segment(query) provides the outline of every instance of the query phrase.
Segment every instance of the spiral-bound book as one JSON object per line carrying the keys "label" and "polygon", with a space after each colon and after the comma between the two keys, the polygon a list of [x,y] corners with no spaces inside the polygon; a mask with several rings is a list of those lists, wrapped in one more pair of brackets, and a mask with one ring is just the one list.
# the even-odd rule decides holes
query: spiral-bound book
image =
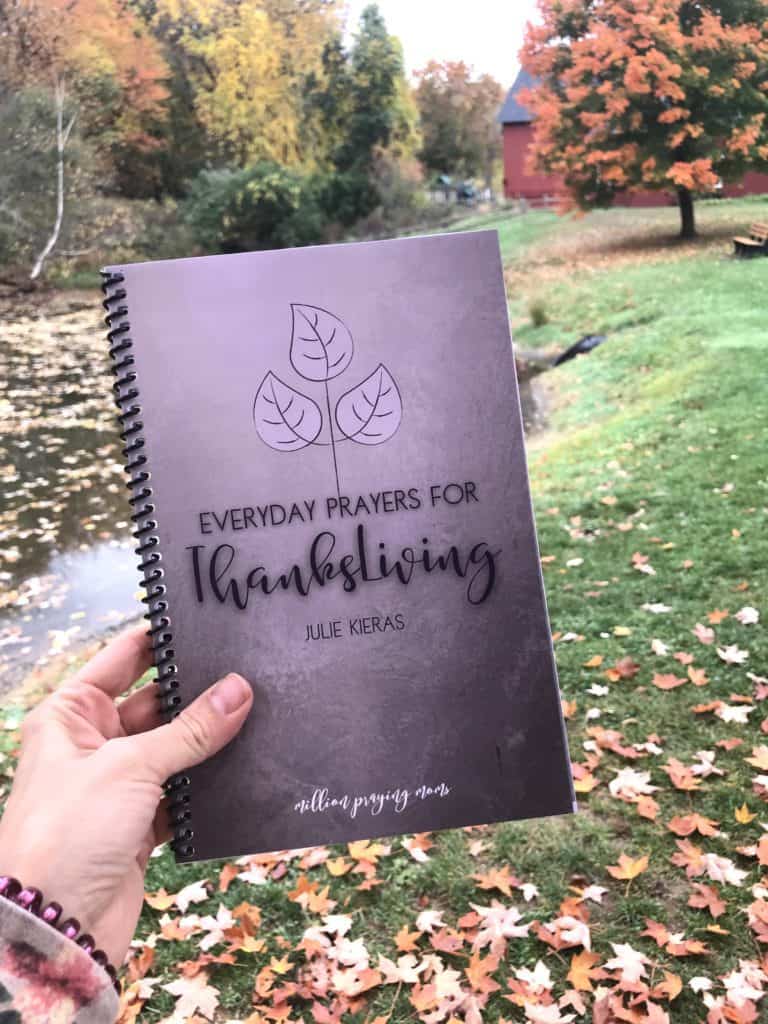
{"label": "spiral-bound book", "polygon": [[574,812],[576,806],[528,484],[520,407],[497,234],[482,231],[110,266],[103,273],[107,322],[132,505],[163,709],[172,716],[220,676],[235,670],[251,682],[256,699],[238,737],[210,761],[168,781],[176,857],[190,861]]}

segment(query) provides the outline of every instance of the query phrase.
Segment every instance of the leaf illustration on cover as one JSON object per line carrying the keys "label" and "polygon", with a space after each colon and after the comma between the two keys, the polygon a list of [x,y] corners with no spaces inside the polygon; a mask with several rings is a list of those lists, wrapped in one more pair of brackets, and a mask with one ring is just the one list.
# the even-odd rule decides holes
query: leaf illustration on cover
{"label": "leaf illustration on cover", "polygon": [[378,445],[392,437],[400,425],[402,414],[402,405],[400,393],[392,376],[383,364],[379,364],[372,374],[355,387],[341,396],[336,406],[335,417],[339,429],[346,438],[365,445]]}
{"label": "leaf illustration on cover", "polygon": [[253,416],[257,431],[262,440],[273,449],[281,451],[295,451],[312,444],[319,435],[322,425],[322,413],[313,400],[290,387],[270,371],[262,380],[254,400]]}
{"label": "leaf illustration on cover", "polygon": [[320,307],[291,303],[292,331],[290,355],[291,362],[297,372],[306,379],[321,382],[335,378],[347,368],[353,356],[354,346],[350,331],[338,317]]}

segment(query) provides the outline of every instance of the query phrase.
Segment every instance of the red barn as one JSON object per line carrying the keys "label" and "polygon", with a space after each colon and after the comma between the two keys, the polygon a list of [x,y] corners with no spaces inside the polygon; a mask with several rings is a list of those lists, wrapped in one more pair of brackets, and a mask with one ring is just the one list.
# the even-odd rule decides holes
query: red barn
{"label": "red barn", "polygon": [[[533,205],[541,205],[564,194],[563,181],[558,177],[543,173],[526,173],[526,160],[529,147],[533,139],[533,115],[518,99],[520,92],[535,85],[535,81],[529,73],[521,69],[505,100],[498,117],[503,133],[504,193],[506,198],[526,200]],[[616,200],[617,204],[627,206],[659,206],[676,205],[677,199],[674,192],[653,191],[620,194]],[[748,172],[741,183],[725,185],[720,194],[730,197],[768,193],[768,174]]]}

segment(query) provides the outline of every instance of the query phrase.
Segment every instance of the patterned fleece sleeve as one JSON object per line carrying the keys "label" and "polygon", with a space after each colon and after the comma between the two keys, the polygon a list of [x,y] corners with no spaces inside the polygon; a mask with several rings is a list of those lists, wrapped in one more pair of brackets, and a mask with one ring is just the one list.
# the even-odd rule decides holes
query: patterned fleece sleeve
{"label": "patterned fleece sleeve", "polygon": [[0,898],[0,1024],[114,1024],[118,1011],[118,998],[109,976],[89,955],[73,942],[27,912],[6,900]]}

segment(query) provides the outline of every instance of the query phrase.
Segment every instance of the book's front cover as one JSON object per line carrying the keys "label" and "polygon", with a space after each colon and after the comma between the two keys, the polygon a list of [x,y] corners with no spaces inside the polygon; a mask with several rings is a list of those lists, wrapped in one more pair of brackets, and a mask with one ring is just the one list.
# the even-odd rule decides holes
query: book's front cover
{"label": "book's front cover", "polygon": [[256,700],[243,731],[222,753],[189,773],[193,860],[220,857],[376,836],[573,812],[576,808],[533,520],[502,270],[495,231],[127,265],[124,274],[145,442],[181,695],[185,704],[228,670],[250,680]]}

